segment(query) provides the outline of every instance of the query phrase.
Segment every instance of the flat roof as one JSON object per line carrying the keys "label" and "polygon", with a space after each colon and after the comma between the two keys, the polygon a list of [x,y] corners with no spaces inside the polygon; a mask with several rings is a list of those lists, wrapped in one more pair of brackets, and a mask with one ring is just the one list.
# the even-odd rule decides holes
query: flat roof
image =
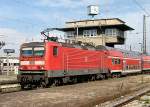
{"label": "flat roof", "polygon": [[[120,29],[124,31],[130,30],[134,30],[134,29],[130,27],[125,24],[120,24],[116,25],[101,25],[101,28],[106,28],[115,27]],[[99,28],[99,26],[80,26],[82,27],[77,27],[80,28],[84,29],[95,28]],[[65,31],[74,30],[76,28],[70,27],[71,28],[67,27],[65,28],[60,28],[60,30]]]}
{"label": "flat roof", "polygon": [[63,28],[59,28],[63,31],[66,31],[73,30],[78,27],[79,28],[85,29],[96,28],[102,27],[103,28],[115,27],[120,29],[124,31],[131,30],[135,30],[129,26],[125,24],[125,22],[118,18],[109,18],[107,19],[100,19],[88,20],[84,20],[74,21],[66,22],[66,26]]}
{"label": "flat roof", "polygon": [[118,18],[107,18],[103,19],[93,19],[95,20],[89,19],[82,20],[74,21],[69,21],[65,23],[71,23],[82,22],[91,21],[95,21],[108,20],[117,20],[123,23],[126,23],[124,21]]}

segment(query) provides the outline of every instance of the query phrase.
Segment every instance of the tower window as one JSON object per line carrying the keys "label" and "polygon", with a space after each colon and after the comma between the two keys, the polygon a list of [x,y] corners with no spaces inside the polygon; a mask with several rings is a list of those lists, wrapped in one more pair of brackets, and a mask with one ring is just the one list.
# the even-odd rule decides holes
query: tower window
{"label": "tower window", "polygon": [[67,37],[74,37],[75,35],[75,31],[70,31],[66,32]]}
{"label": "tower window", "polygon": [[105,34],[108,36],[117,36],[124,37],[124,31],[114,28],[109,28],[105,29]]}
{"label": "tower window", "polygon": [[83,36],[86,37],[92,37],[97,36],[97,30],[95,29],[91,29],[93,30],[84,30],[83,32]]}

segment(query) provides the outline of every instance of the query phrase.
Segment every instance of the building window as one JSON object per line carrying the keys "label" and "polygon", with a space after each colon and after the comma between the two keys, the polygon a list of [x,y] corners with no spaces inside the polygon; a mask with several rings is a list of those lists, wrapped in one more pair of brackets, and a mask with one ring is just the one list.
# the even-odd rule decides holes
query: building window
{"label": "building window", "polygon": [[14,66],[19,66],[19,63],[14,63]]}
{"label": "building window", "polygon": [[3,63],[3,66],[7,66],[7,63]]}
{"label": "building window", "polygon": [[67,37],[74,37],[75,35],[75,31],[70,31],[66,32]]}
{"label": "building window", "polygon": [[106,29],[105,32],[106,35],[111,36],[116,36],[117,34],[117,30],[115,29]]}
{"label": "building window", "polygon": [[53,48],[53,56],[58,56],[58,48],[59,47],[55,46]]}
{"label": "building window", "polygon": [[97,30],[95,29],[91,30],[83,30],[83,36],[86,37],[93,37],[97,36]]}
{"label": "building window", "polygon": [[105,34],[108,36],[117,36],[124,37],[124,31],[118,29],[110,28],[109,29],[105,29]]}

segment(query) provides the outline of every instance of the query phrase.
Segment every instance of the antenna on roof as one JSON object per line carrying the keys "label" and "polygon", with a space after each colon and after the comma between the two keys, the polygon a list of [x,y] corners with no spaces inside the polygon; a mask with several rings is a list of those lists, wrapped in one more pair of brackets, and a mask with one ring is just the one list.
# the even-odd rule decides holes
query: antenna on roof
{"label": "antenna on roof", "polygon": [[95,16],[99,14],[99,6],[97,5],[90,5],[87,7],[88,11],[88,15],[92,17],[93,20]]}

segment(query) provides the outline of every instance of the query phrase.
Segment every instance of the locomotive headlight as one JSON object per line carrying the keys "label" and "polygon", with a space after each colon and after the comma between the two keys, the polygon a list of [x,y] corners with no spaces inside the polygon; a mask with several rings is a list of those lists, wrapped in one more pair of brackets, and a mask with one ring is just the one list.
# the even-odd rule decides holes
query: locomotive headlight
{"label": "locomotive headlight", "polygon": [[31,63],[28,61],[20,61],[20,65],[29,65]]}
{"label": "locomotive headlight", "polygon": [[42,71],[44,68],[42,65],[41,67]]}
{"label": "locomotive headlight", "polygon": [[46,63],[43,61],[35,61],[35,65],[44,65]]}

